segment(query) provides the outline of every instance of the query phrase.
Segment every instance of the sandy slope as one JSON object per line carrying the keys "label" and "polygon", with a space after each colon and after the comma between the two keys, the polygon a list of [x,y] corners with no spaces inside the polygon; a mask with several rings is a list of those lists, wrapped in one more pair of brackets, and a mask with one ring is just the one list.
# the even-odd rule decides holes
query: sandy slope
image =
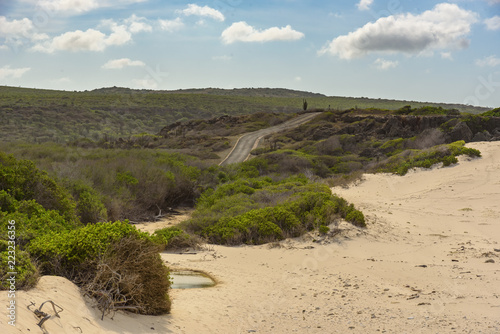
{"label": "sandy slope", "polygon": [[[214,288],[172,291],[173,310],[171,315],[156,317],[139,316],[119,313],[112,319],[99,320],[99,313],[87,307],[72,284],[60,278],[45,277],[36,289],[18,295],[21,310],[31,299],[38,304],[49,297],[66,309],[51,325],[50,333],[333,333],[500,333],[500,251],[500,218],[500,142],[470,144],[483,152],[483,158],[469,161],[461,160],[458,166],[410,173],[403,177],[388,175],[367,175],[360,184],[349,189],[332,189],[364,211],[369,223],[367,230],[360,230],[342,222],[339,226],[342,230],[340,236],[312,241],[313,236],[281,242],[281,247],[257,246],[228,247],[212,246],[196,254],[161,254],[170,266],[205,270],[220,281]],[[9,328],[8,333],[38,333],[33,316],[26,311],[19,311],[17,332]],[[0,332],[5,333],[6,321],[4,316],[0,320]],[[2,292],[0,299],[4,305],[6,298]]]}

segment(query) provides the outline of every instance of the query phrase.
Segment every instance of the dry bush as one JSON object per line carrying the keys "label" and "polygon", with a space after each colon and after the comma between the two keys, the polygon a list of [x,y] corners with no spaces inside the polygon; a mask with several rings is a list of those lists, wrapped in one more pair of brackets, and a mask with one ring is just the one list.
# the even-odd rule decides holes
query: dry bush
{"label": "dry bush", "polygon": [[86,268],[92,268],[85,274],[80,274],[84,293],[97,301],[98,307],[102,312],[102,316],[112,311],[123,309],[143,314],[156,315],[170,312],[171,303],[168,296],[168,292],[170,287],[169,270],[163,263],[159,254],[160,247],[150,241],[133,237],[126,237],[111,245],[109,249],[102,257],[87,264]]}
{"label": "dry bush", "polygon": [[318,149],[318,153],[325,155],[332,155],[340,153],[342,150],[342,146],[340,141],[339,136],[335,135],[336,136],[332,136],[325,140],[317,143],[316,146]]}

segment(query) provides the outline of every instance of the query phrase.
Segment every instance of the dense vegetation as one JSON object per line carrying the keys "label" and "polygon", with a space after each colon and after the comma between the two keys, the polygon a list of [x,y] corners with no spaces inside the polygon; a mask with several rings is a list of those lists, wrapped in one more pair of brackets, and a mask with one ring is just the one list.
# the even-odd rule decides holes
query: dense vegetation
{"label": "dense vegetation", "polygon": [[203,166],[197,160],[175,153],[168,153],[158,150],[145,150],[133,149],[129,150],[92,148],[86,149],[58,144],[11,144],[2,148],[17,156],[35,161],[39,168],[46,171],[65,187],[65,191],[71,193],[76,201],[77,214],[83,223],[95,223],[100,221],[129,219],[134,220],[152,219],[161,209],[164,213],[171,207],[181,205],[192,205],[200,192],[199,183],[203,176],[203,172],[197,164]]}
{"label": "dense vegetation", "polygon": [[343,199],[331,194],[330,188],[323,184],[310,182],[305,176],[294,176],[284,179],[267,177],[250,178],[238,177],[233,181],[226,182],[215,189],[205,192],[198,201],[192,219],[180,225],[187,231],[202,236],[211,243],[226,244],[260,244],[283,239],[289,237],[297,237],[308,231],[332,224],[337,218],[341,217],[357,226],[366,227],[364,215]]}
{"label": "dense vegetation", "polygon": [[79,284],[88,295],[96,297],[103,314],[111,310],[123,308],[146,314],[159,314],[170,311],[170,301],[168,295],[170,284],[168,269],[164,265],[159,255],[160,245],[148,235],[137,231],[135,227],[125,222],[82,224],[77,215],[78,204],[67,191],[45,173],[36,168],[31,161],[19,160],[0,152],[0,245],[2,267],[0,268],[1,288],[6,289],[8,272],[16,272],[16,289],[33,287],[40,273],[64,276]]}
{"label": "dense vegetation", "polygon": [[[84,138],[94,141],[106,142],[114,138],[125,138],[140,134],[157,134],[163,126],[177,122],[195,119],[206,119],[223,115],[242,115],[257,112],[296,112],[302,110],[303,96],[307,97],[309,109],[322,109],[343,110],[351,108],[378,108],[395,110],[408,104],[408,101],[337,97],[327,97],[319,94],[303,93],[279,89],[203,90],[162,91],[135,90],[120,88],[112,88],[81,92],[73,92],[20,88],[0,86],[0,141],[46,142],[50,141],[63,143]],[[416,106],[431,105],[477,113],[486,110],[462,105],[428,104],[412,102]]]}

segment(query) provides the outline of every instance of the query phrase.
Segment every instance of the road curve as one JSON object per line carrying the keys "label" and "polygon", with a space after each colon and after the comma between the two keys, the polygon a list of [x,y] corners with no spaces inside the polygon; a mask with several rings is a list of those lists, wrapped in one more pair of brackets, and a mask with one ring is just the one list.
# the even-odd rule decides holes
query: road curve
{"label": "road curve", "polygon": [[241,136],[236,143],[233,148],[223,161],[218,165],[228,165],[245,161],[249,156],[252,149],[256,148],[261,138],[267,135],[287,129],[293,128],[305,123],[320,114],[320,112],[313,112],[304,114],[278,125],[248,133]]}

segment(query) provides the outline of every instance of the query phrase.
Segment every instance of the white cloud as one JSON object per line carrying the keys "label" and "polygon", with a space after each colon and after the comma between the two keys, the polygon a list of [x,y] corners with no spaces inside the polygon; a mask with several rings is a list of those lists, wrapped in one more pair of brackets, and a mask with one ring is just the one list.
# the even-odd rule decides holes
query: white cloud
{"label": "white cloud", "polygon": [[10,48],[6,45],[0,45],[0,50],[9,50]]}
{"label": "white cloud", "polygon": [[301,82],[302,81],[302,77],[298,76],[297,75],[294,79],[295,82]]}
{"label": "white cloud", "polygon": [[476,60],[476,65],[481,66],[490,66],[492,67],[500,65],[500,58],[497,57],[493,55],[486,57],[485,58]]}
{"label": "white cloud", "polygon": [[21,77],[32,68],[27,67],[23,68],[10,68],[10,66],[5,66],[0,68],[0,78],[1,80],[9,78],[12,78],[17,79]]}
{"label": "white cloud", "polygon": [[281,28],[275,27],[263,30],[258,30],[243,21],[234,23],[229,27],[223,31],[221,36],[222,40],[225,44],[230,44],[238,41],[245,42],[266,42],[273,41],[296,40],[303,38],[304,34],[300,32],[293,30],[290,25]]}
{"label": "white cloud", "polygon": [[221,22],[225,20],[225,18],[223,14],[219,11],[208,6],[204,6],[202,7],[195,4],[188,4],[187,8],[184,9],[179,11],[178,12],[183,14],[187,16],[191,16],[192,15],[197,16],[208,17]]}
{"label": "white cloud", "polygon": [[441,57],[442,59],[446,59],[453,60],[453,58],[451,52],[441,52]]}
{"label": "white cloud", "polygon": [[38,44],[33,47],[33,50],[42,52],[51,53],[57,50],[79,51],[83,50],[96,51],[103,51],[106,46],[105,39],[106,41],[106,35],[99,31],[92,29],[88,29],[87,31],[75,30],[77,31],[67,32],[55,37],[50,42]]}
{"label": "white cloud", "polygon": [[124,22],[129,25],[128,30],[132,33],[138,33],[143,31],[148,32],[152,32],[152,26],[144,21],[148,21],[143,17],[138,17],[134,14],[129,18],[124,21]]}
{"label": "white cloud", "polygon": [[500,16],[497,15],[490,18],[484,20],[484,22],[488,30],[500,30]]}
{"label": "white cloud", "polygon": [[377,68],[381,70],[388,70],[388,69],[397,67],[399,63],[398,61],[394,61],[386,60],[382,58],[379,58],[375,60],[374,64],[376,67]]}
{"label": "white cloud", "polygon": [[184,24],[181,19],[182,18],[177,18],[173,20],[158,20],[161,29],[167,31],[172,32],[181,29],[184,25]]}
{"label": "white cloud", "polygon": [[358,9],[361,10],[369,10],[371,5],[372,5],[373,1],[374,0],[360,0],[360,1],[357,5]]}
{"label": "white cloud", "polygon": [[132,33],[128,30],[126,26],[116,24],[111,27],[112,32],[105,40],[105,42],[106,46],[115,45],[122,45],[132,40]]}
{"label": "white cloud", "polygon": [[44,10],[47,14],[57,13],[76,14],[80,14],[84,13],[100,8],[124,6],[130,4],[143,2],[148,0],[22,0],[23,2],[27,2],[37,6]]}
{"label": "white cloud", "polygon": [[4,16],[0,16],[0,37],[7,38],[7,39],[12,38],[25,38],[34,41],[46,39],[48,38],[48,35],[42,33],[38,33],[36,28],[31,20],[27,18],[24,18],[20,20],[9,20]]}
{"label": "white cloud", "polygon": [[467,48],[470,42],[464,38],[471,31],[471,25],[477,21],[478,17],[476,13],[462,9],[455,4],[442,3],[437,5],[432,9],[418,15],[408,14],[393,15],[379,19],[373,23],[369,23],[353,32],[334,39],[318,52],[321,54],[329,54],[338,56],[344,59],[350,59],[364,56],[372,52],[401,52],[409,54],[416,54],[425,53],[434,49]]}
{"label": "white cloud", "polygon": [[101,67],[104,69],[121,69],[127,66],[138,66],[140,67],[145,66],[145,63],[141,61],[132,61],[131,59],[127,58],[120,58],[122,59],[117,59],[111,60],[106,63]]}
{"label": "white cloud", "polygon": [[40,0],[37,4],[42,8],[47,11],[54,12],[69,12],[80,13],[89,11],[95,9],[99,7],[99,3],[95,0]]}
{"label": "white cloud", "polygon": [[108,29],[112,32],[107,35],[99,30],[93,29],[88,29],[84,31],[79,30],[67,32],[55,37],[51,40],[46,41],[36,44],[31,50],[49,53],[53,53],[56,51],[92,51],[96,52],[103,51],[108,47],[122,45],[132,41],[132,34],[144,31],[151,32],[152,28],[149,24],[145,23],[145,18],[143,18],[132,15],[129,19],[122,20],[120,24],[112,20],[102,20],[99,29]]}

